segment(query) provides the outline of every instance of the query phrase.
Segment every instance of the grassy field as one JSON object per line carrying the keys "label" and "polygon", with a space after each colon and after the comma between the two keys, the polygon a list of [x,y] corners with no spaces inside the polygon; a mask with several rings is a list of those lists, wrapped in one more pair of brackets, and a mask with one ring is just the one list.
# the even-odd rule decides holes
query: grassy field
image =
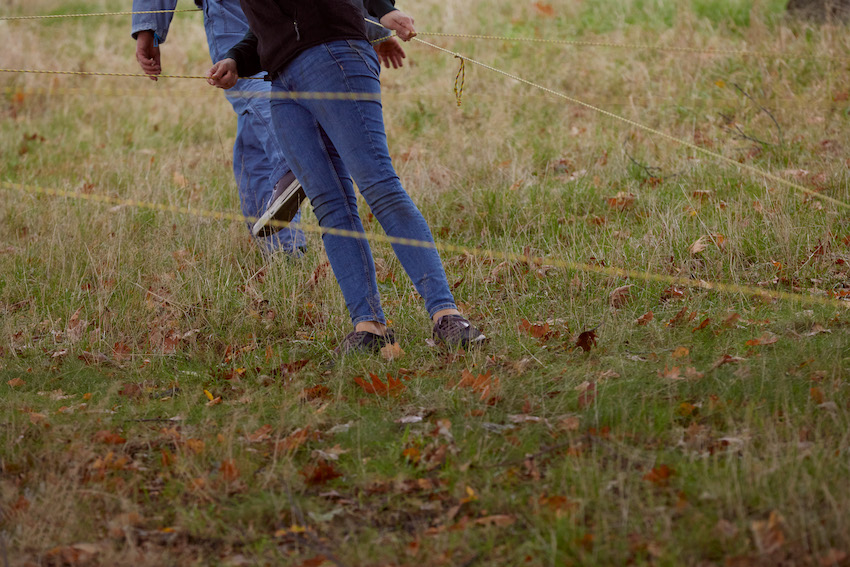
{"label": "grassy field", "polygon": [[[452,93],[460,61],[419,42],[407,44],[407,67],[383,75],[385,115],[395,166],[435,232],[449,278],[464,313],[491,338],[480,351],[454,353],[431,345],[427,314],[387,243],[374,243],[382,293],[403,353],[333,359],[332,350],[351,328],[343,301],[327,266],[313,214],[304,206],[310,249],[303,259],[263,258],[240,220],[230,160],[236,121],[223,95],[200,80],[0,73],[0,217],[0,565],[288,565],[305,566],[464,565],[850,565],[850,215],[850,36],[845,27],[787,21],[782,0],[621,0],[536,2],[424,0],[404,6],[424,32],[582,41],[594,46],[423,35],[419,37],[629,120],[620,120],[467,62],[461,107]],[[5,41],[2,68],[138,73],[127,16],[0,22]],[[177,14],[162,58],[166,74],[203,75],[209,64],[200,14]],[[5,0],[0,15],[125,11],[130,3],[113,0]],[[731,287],[708,291],[702,281]]]}

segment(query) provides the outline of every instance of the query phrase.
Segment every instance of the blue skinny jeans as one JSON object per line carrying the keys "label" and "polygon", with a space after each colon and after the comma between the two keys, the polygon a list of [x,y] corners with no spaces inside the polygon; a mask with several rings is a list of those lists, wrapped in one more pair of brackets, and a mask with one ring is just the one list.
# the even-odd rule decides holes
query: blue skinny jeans
{"label": "blue skinny jeans", "polygon": [[[355,182],[375,217],[389,236],[433,243],[433,237],[425,219],[402,186],[391,162],[384,127],[381,102],[377,100],[336,100],[271,98],[272,122],[290,167],[303,185],[321,227],[363,232],[354,186]],[[337,92],[380,95],[379,62],[372,46],[367,41],[343,40],[324,43],[301,52],[272,83],[272,92]],[[364,239],[324,234],[323,240],[329,260],[346,302],[353,324],[367,321],[386,322],[381,306],[373,259],[368,241]],[[433,248],[393,244],[394,251],[420,295],[430,316],[443,309],[456,308],[438,252]]]}
{"label": "blue skinny jeans", "polygon": [[[268,97],[241,97],[238,92],[267,93],[271,90],[268,82],[254,79],[240,79],[231,91],[226,91],[226,96],[237,116],[237,132],[233,150],[233,169],[238,189],[242,214],[248,218],[257,218],[263,213],[277,181],[290,170],[277,137],[271,126],[271,114]],[[220,61],[231,47],[240,41],[248,29],[248,25],[238,0],[203,1],[204,21],[210,56],[213,62]],[[267,237],[256,239],[268,253],[279,250],[292,251],[306,245],[304,233],[296,227],[287,227]],[[300,222],[300,211],[292,222]],[[248,221],[249,228],[254,224]]]}

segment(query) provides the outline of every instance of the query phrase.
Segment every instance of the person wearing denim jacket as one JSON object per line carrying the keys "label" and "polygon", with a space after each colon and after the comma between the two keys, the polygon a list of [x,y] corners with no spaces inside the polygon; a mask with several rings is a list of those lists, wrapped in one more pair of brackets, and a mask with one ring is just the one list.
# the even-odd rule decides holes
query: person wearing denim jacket
{"label": "person wearing denim jacket", "polygon": [[[242,213],[248,219],[261,217],[277,182],[290,172],[279,142],[272,128],[268,96],[240,96],[244,92],[262,94],[270,92],[270,82],[252,79],[239,79],[233,94],[225,93],[237,116],[237,131],[233,151],[233,170],[236,179]],[[137,58],[144,71],[153,76],[161,74],[159,44],[166,42],[177,0],[133,0],[133,12],[162,11],[158,13],[142,14],[134,13],[132,19],[132,37],[137,40]],[[212,62],[220,60],[248,31],[248,24],[238,0],[196,0],[196,5],[203,10],[205,30]],[[280,250],[297,255],[305,245],[304,232],[294,227],[289,227],[267,236],[256,238],[264,251],[270,253]],[[380,45],[382,59],[387,66],[399,67],[405,54],[398,43],[393,40]],[[388,37],[390,32],[376,26],[369,39],[374,41]],[[292,222],[299,222],[299,212]]]}
{"label": "person wearing denim jacket", "polygon": [[[337,348],[337,352],[376,351],[396,341],[383,313],[369,241],[350,235],[365,232],[358,213],[354,182],[388,237],[420,242],[422,246],[394,242],[392,247],[419,294],[432,321],[434,338],[448,345],[467,347],[487,339],[459,313],[426,220],[401,184],[390,158],[382,114],[379,61],[368,41],[362,15],[352,0],[241,0],[251,31],[206,74],[211,85],[232,89],[238,76],[257,72],[262,68],[270,74],[272,93],[311,92],[347,93],[352,96],[336,99],[275,97],[271,99],[272,122],[291,168],[301,182],[322,229],[326,253],[345,300],[354,328]],[[364,0],[363,4],[382,25],[397,32],[402,41],[414,37],[413,19],[395,8],[391,0]]]}

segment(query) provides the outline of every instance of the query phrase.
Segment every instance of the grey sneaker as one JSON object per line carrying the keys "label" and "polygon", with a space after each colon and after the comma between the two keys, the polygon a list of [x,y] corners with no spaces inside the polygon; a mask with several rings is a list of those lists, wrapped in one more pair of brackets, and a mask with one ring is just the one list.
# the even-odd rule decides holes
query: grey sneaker
{"label": "grey sneaker", "polygon": [[366,331],[356,331],[349,333],[335,350],[336,354],[344,355],[353,352],[377,353],[386,345],[395,344],[394,333],[392,329],[388,329],[384,335],[379,335]]}
{"label": "grey sneaker", "polygon": [[253,236],[262,237],[270,235],[282,229],[281,225],[276,222],[270,224],[270,221],[289,222],[295,217],[302,201],[306,198],[306,194],[294,174],[290,171],[278,181],[265,211],[252,228]]}
{"label": "grey sneaker", "polygon": [[440,341],[450,347],[467,347],[476,345],[486,341],[486,336],[478,329],[470,324],[468,320],[460,315],[445,315],[438,319],[433,329],[433,338]]}

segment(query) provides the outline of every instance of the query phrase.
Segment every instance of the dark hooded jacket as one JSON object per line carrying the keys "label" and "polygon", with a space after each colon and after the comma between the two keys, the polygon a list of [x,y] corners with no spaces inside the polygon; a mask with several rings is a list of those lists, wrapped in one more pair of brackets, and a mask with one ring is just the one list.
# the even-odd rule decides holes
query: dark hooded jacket
{"label": "dark hooded jacket", "polygon": [[243,40],[229,51],[225,57],[236,60],[239,76],[250,76],[264,70],[275,78],[295,56],[308,48],[331,41],[348,39],[367,40],[365,29],[365,23],[362,9],[363,5],[369,13],[379,19],[395,9],[393,0],[337,0],[239,0],[251,29]]}

